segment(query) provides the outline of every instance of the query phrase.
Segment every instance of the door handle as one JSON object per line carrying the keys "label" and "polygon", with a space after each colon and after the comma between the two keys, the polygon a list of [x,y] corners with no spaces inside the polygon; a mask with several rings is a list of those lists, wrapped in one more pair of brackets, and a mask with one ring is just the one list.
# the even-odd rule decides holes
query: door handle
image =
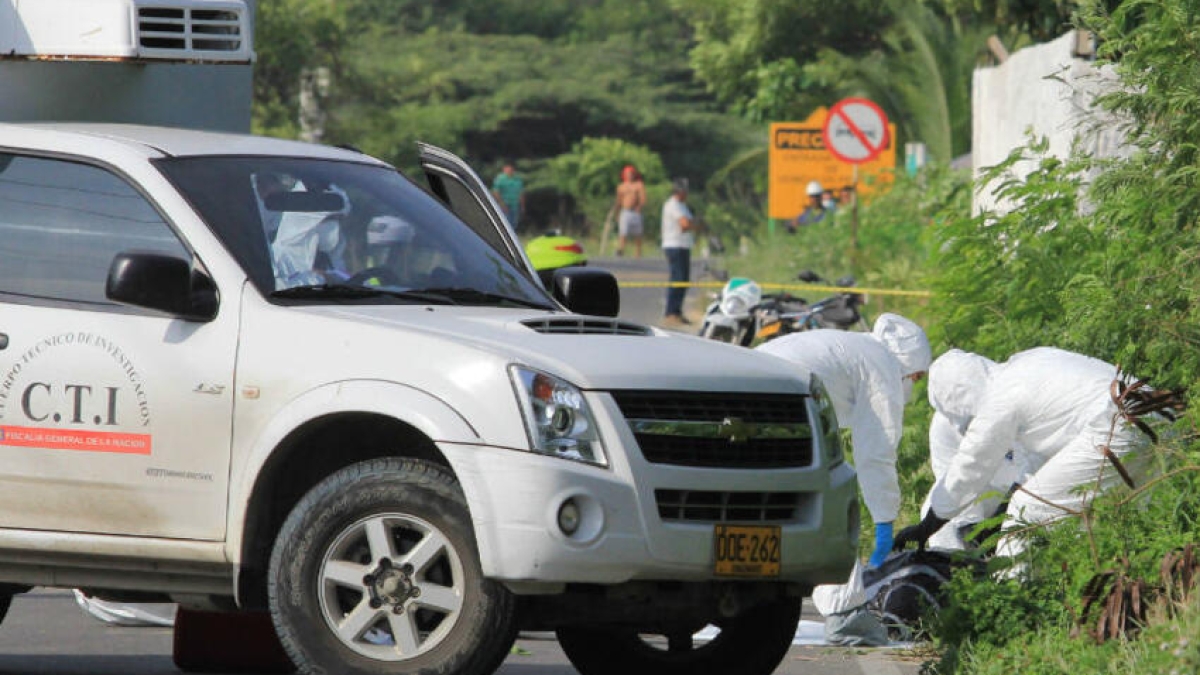
{"label": "door handle", "polygon": [[5,333],[0,333],[0,350],[6,349],[9,343],[9,336]]}

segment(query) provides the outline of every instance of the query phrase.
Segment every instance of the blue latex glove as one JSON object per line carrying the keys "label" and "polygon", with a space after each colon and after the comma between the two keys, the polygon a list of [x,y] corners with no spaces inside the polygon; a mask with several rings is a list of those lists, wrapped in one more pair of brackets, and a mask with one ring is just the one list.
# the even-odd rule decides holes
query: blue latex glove
{"label": "blue latex glove", "polygon": [[893,544],[893,525],[890,521],[886,523],[876,523],[875,528],[875,548],[867,563],[870,568],[877,568],[883,563],[891,551]]}

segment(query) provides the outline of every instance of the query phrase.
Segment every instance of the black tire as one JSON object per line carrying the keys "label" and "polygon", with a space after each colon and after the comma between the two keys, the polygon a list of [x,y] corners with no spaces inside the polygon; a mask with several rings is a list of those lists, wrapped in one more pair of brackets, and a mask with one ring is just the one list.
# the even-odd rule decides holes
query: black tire
{"label": "black tire", "polygon": [[736,334],[731,342],[747,348],[752,344],[756,334],[753,322],[743,322],[740,323]]}
{"label": "black tire", "polygon": [[680,630],[677,636],[646,635],[634,629],[593,626],[563,628],[557,631],[559,643],[573,665],[583,675],[770,675],[785,657],[795,635],[801,612],[801,600],[772,602],[749,610],[733,618],[713,621],[720,629],[719,635],[706,643],[693,640],[691,627]]}
{"label": "black tire", "polygon": [[457,480],[446,469],[422,460],[388,458],[359,463],[335,473],[314,487],[294,508],[277,537],[271,558],[268,579],[271,616],[283,647],[302,673],[327,674],[441,674],[486,675],[494,671],[507,655],[516,637],[515,599],[503,586],[483,576],[469,512]]}
{"label": "black tire", "polygon": [[702,326],[700,332],[701,337],[727,343],[732,343],[734,338],[733,332],[727,327],[714,324],[706,321]]}

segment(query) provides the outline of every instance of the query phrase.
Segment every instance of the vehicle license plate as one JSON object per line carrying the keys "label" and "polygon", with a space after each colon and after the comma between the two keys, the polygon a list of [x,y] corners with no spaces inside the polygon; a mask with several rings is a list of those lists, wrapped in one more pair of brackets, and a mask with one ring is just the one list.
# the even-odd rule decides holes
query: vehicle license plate
{"label": "vehicle license plate", "polygon": [[760,328],[756,336],[757,338],[762,339],[768,338],[773,336],[780,332],[781,326],[781,322],[773,322]]}
{"label": "vehicle license plate", "polygon": [[776,577],[780,575],[781,561],[780,526],[751,526],[716,524],[714,530],[715,574],[722,576],[743,577]]}

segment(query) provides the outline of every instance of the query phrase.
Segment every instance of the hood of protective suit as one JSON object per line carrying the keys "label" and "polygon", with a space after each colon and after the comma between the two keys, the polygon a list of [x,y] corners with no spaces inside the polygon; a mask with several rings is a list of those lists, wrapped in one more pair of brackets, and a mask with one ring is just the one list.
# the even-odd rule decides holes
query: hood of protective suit
{"label": "hood of protective suit", "polygon": [[928,398],[931,406],[949,420],[963,434],[976,413],[989,377],[998,366],[995,362],[983,356],[958,349],[951,349],[934,361],[929,368]]}
{"label": "hood of protective suit", "polygon": [[872,333],[874,337],[884,344],[902,365],[903,375],[907,376],[928,370],[932,359],[930,346],[924,331],[920,326],[908,319],[892,313],[886,313],[879,316],[875,322]]}

